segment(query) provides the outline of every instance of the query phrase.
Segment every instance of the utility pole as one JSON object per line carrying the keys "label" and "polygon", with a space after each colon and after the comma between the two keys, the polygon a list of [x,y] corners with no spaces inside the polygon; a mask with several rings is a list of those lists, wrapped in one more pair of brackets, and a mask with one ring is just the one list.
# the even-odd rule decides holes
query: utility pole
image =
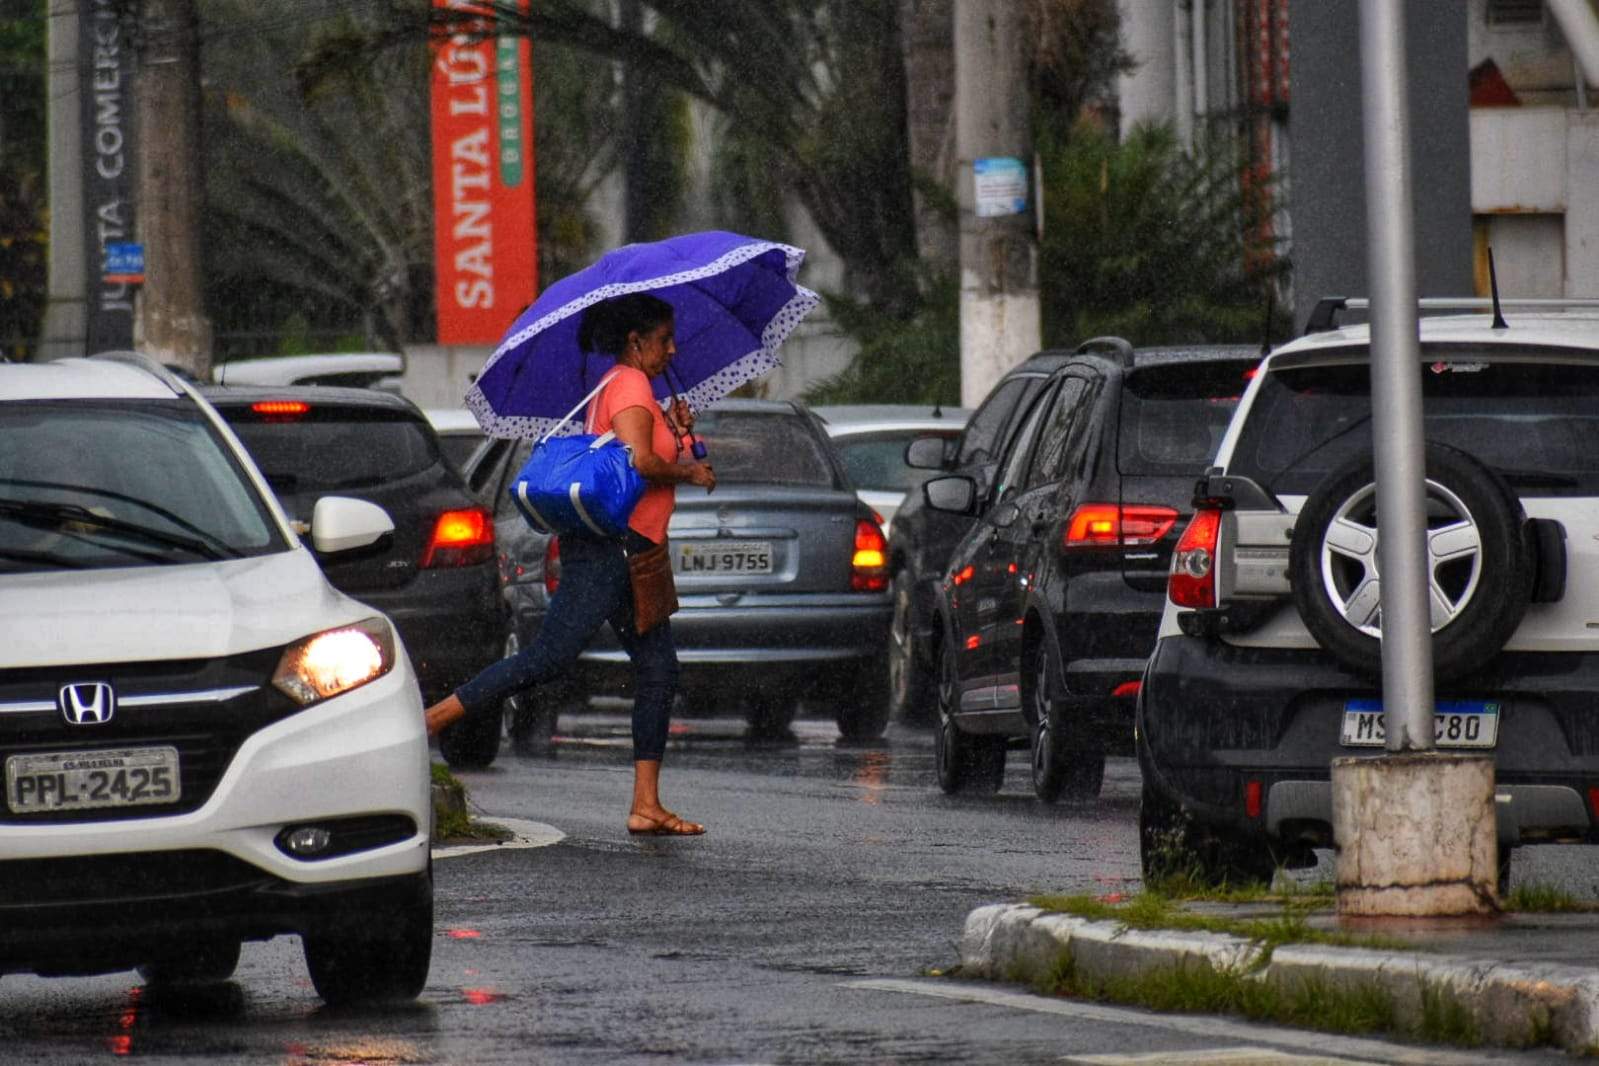
{"label": "utility pole", "polygon": [[1004,373],[1038,349],[1041,337],[1036,244],[1031,188],[1033,165],[1029,120],[1029,95],[1024,70],[1025,8],[1012,0],[963,0],[955,5],[956,116],[960,223],[961,402],[974,407]]}
{"label": "utility pole", "polygon": [[195,0],[143,0],[139,95],[141,145],[139,191],[145,250],[146,279],[141,302],[142,349],[161,361],[182,366],[203,380],[210,376],[212,329],[203,305],[200,217],[205,196],[201,162],[198,23]]}

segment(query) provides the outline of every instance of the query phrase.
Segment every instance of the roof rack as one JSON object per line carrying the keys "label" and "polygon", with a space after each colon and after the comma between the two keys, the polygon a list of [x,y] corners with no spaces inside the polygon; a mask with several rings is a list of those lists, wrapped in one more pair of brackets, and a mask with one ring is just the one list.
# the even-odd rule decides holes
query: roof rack
{"label": "roof rack", "polygon": [[113,350],[91,354],[88,358],[96,360],[115,362],[135,367],[155,377],[181,397],[186,391],[184,383],[172,370],[147,354],[131,350]]}
{"label": "roof rack", "polygon": [[[1337,314],[1343,310],[1369,310],[1370,300],[1366,298],[1324,297],[1317,302],[1306,323],[1305,334],[1329,331],[1337,327]],[[1599,297],[1570,297],[1566,298],[1500,298],[1500,307],[1536,310],[1599,309]],[[1419,311],[1477,310],[1492,311],[1495,303],[1491,297],[1426,297],[1417,300]]]}
{"label": "roof rack", "polygon": [[1123,368],[1131,368],[1134,364],[1134,349],[1130,342],[1118,336],[1106,335],[1091,338],[1080,343],[1075,350],[1075,354],[1087,354],[1096,351],[1113,353]]}

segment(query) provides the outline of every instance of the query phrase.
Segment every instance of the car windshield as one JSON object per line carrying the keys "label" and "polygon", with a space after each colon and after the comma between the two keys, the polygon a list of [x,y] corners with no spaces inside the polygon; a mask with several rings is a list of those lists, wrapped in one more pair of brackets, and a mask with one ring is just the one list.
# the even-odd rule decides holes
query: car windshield
{"label": "car windshield", "polygon": [[33,401],[0,403],[0,573],[65,569],[93,569],[202,562],[286,550],[287,546],[243,470],[202,412],[189,401]]}
{"label": "car windshield", "polygon": [[442,460],[434,435],[422,420],[403,411],[368,408],[322,406],[312,403],[304,413],[276,414],[245,406],[228,405],[220,408],[275,490],[281,493],[308,493],[366,488],[406,478],[425,471]]}
{"label": "car windshield", "polygon": [[1123,388],[1117,466],[1124,475],[1186,475],[1201,472],[1216,452],[1247,381],[1245,374],[1255,367],[1257,360],[1222,360],[1149,365],[1128,374]]}
{"label": "car windshield", "polygon": [[907,492],[916,488],[932,475],[933,471],[910,468],[905,463],[905,449],[911,441],[923,436],[936,436],[951,440],[958,435],[958,430],[907,429],[833,438],[851,483],[857,488],[882,491]]}
{"label": "car windshield", "polygon": [[[1599,365],[1518,360],[1495,360],[1479,352],[1429,352],[1422,374],[1425,438],[1464,450],[1499,472],[1512,486],[1535,495],[1593,495],[1599,492]],[[1228,472],[1250,477],[1280,494],[1308,494],[1330,470],[1371,446],[1369,368],[1365,362],[1274,371],[1262,383],[1230,463]]]}
{"label": "car windshield", "polygon": [[714,467],[718,483],[751,482],[796,486],[835,487],[835,474],[824,443],[806,419],[795,413],[711,410],[697,415],[696,432],[707,444],[707,461]]}

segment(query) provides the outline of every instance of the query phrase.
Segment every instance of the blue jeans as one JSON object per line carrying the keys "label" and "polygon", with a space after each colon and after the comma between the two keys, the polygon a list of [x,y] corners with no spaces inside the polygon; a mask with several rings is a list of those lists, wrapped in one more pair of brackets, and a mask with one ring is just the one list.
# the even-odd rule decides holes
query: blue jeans
{"label": "blue jeans", "polygon": [[[634,633],[632,594],[626,558],[618,541],[563,534],[560,538],[561,579],[535,642],[486,668],[456,691],[469,716],[499,714],[502,701],[508,696],[561,675],[575,661],[602,624],[608,622],[633,663],[635,678],[632,723],[634,760],[660,760],[664,753],[671,707],[677,688],[679,666],[668,620],[641,636]],[[629,530],[628,550],[650,547],[649,540]]]}

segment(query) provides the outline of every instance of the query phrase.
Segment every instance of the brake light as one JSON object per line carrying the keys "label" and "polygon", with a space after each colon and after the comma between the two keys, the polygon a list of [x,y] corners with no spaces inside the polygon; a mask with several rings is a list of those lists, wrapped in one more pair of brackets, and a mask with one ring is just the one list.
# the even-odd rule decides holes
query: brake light
{"label": "brake light", "polygon": [[419,565],[423,568],[459,567],[483,562],[492,557],[494,542],[493,524],[488,511],[480,506],[466,509],[446,511],[438,516]]}
{"label": "brake light", "polygon": [[852,564],[851,587],[854,591],[882,591],[888,587],[886,540],[877,522],[867,519],[860,519],[856,524]]}
{"label": "brake light", "polygon": [[1067,523],[1062,546],[1067,549],[1142,546],[1154,544],[1163,539],[1176,523],[1178,515],[1173,508],[1154,506],[1124,506],[1100,503],[1085,503],[1076,508]]}
{"label": "brake light", "polygon": [[1112,690],[1111,697],[1116,698],[1130,698],[1138,696],[1141,690],[1141,680],[1122,682]]}
{"label": "brake light", "polygon": [[554,597],[560,581],[560,553],[558,537],[551,536],[547,544],[544,560],[544,583],[547,595]]}
{"label": "brake light", "polygon": [[304,417],[310,411],[310,405],[303,401],[277,400],[275,401],[259,401],[251,404],[251,410],[267,422],[282,422],[295,421]]}
{"label": "brake light", "polygon": [[1168,584],[1168,595],[1174,604],[1191,608],[1211,608],[1216,606],[1214,565],[1221,521],[1221,511],[1205,509],[1197,511],[1179,539],[1173,558]]}

